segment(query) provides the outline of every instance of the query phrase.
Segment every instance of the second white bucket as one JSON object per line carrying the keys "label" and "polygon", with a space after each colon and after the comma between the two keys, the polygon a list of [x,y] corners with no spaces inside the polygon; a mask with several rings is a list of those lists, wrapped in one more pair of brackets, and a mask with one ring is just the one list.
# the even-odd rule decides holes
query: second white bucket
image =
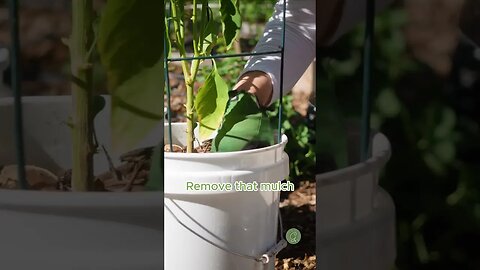
{"label": "second white bucket", "polygon": [[[266,148],[226,153],[165,153],[165,270],[188,270],[192,269],[203,270],[273,270],[275,258],[269,258],[269,263],[265,264],[256,260],[275,246],[278,241],[278,217],[279,191],[246,191],[226,190],[224,185],[222,190],[214,190],[216,185],[210,185],[193,191],[191,183],[216,184],[254,183],[275,183],[286,178],[289,172],[288,155],[283,151],[288,139],[284,136],[281,143]],[[172,142],[181,145],[186,135],[186,124],[176,122],[172,127]],[[168,143],[168,125],[165,125],[165,142]]]}

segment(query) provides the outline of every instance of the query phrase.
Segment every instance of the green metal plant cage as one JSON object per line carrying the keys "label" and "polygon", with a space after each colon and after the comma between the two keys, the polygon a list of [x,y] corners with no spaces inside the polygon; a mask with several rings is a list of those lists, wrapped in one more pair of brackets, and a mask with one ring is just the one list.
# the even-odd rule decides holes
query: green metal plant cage
{"label": "green metal plant cage", "polygon": [[[20,82],[20,51],[19,28],[19,9],[18,0],[8,0],[9,12],[11,44],[11,81],[14,98],[14,124],[16,157],[18,168],[18,178],[21,189],[28,189],[28,184],[25,173],[25,149],[23,128],[22,97],[22,92]],[[375,5],[375,0],[367,0],[366,11],[366,23],[363,58],[363,83],[361,125],[361,147],[360,152],[362,160],[366,160],[369,155],[369,151],[371,99],[371,82],[372,78],[371,71],[373,39],[374,39]],[[166,83],[167,107],[168,120],[170,143],[172,143],[171,118],[171,107],[170,96],[171,92],[168,73],[168,63],[186,60],[222,59],[223,58],[244,57],[260,55],[280,55],[281,59],[280,76],[280,101],[278,109],[278,141],[281,140],[282,115],[283,109],[282,103],[283,99],[284,63],[286,31],[286,22],[287,0],[283,1],[283,15],[282,42],[278,50],[263,52],[256,52],[232,54],[225,54],[197,57],[175,58],[169,58],[167,54],[167,46],[165,46],[165,55],[164,62]]]}
{"label": "green metal plant cage", "polygon": [[[173,149],[172,140],[172,132],[171,127],[172,123],[171,118],[171,91],[168,73],[169,62],[176,62],[183,61],[216,59],[235,58],[254,56],[265,55],[280,55],[281,59],[280,74],[280,83],[279,87],[280,91],[280,105],[278,109],[279,118],[278,121],[278,136],[277,141],[280,142],[282,134],[281,132],[282,120],[282,114],[283,108],[282,103],[283,97],[284,57],[285,51],[284,47],[285,43],[286,17],[287,1],[283,1],[282,26],[282,42],[278,50],[262,52],[255,52],[231,54],[221,54],[208,56],[176,58],[168,58],[167,43],[168,34],[165,38],[164,47],[165,61],[164,59],[165,76],[166,80],[167,108],[168,132],[170,147],[170,149]],[[166,25],[167,29],[170,29],[170,25]]]}
{"label": "green metal plant cage", "polygon": [[[281,131],[282,123],[282,114],[283,108],[282,104],[283,98],[283,86],[285,43],[285,38],[287,1],[284,0],[282,10],[282,40],[281,45],[278,50],[262,52],[255,52],[231,54],[221,54],[208,56],[169,58],[167,48],[167,41],[168,35],[165,36],[164,45],[164,66],[166,82],[167,108],[168,133],[169,139],[170,149],[173,149],[171,109],[171,91],[168,73],[169,62],[172,62],[215,59],[236,58],[263,55],[280,55],[281,59],[280,74],[280,104],[278,108],[278,124],[277,141],[280,142],[282,135]],[[210,244],[231,254],[267,264],[269,260],[265,253],[261,258],[259,258],[243,254],[241,254],[225,248],[212,242],[200,235],[194,232],[179,220],[177,219],[180,225],[189,230],[202,239]],[[278,216],[279,234],[280,242],[269,251],[276,254],[286,246],[286,241],[283,234],[283,224],[281,214],[279,211]],[[170,29],[170,25],[166,25],[167,29]]]}

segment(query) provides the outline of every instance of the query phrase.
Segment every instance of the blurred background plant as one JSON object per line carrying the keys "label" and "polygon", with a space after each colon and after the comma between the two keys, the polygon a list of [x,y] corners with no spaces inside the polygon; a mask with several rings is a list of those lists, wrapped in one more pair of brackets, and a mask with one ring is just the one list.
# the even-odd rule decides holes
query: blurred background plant
{"label": "blurred background plant", "polygon": [[[282,130],[289,139],[285,151],[288,153],[290,161],[290,172],[289,177],[297,182],[304,180],[312,180],[315,173],[316,167],[315,159],[316,157],[314,145],[315,145],[315,133],[314,122],[310,119],[301,115],[296,109],[293,102],[294,97],[292,95],[284,96],[283,102],[282,121]],[[269,108],[272,125],[277,126],[278,122],[279,111],[278,109],[280,102],[278,101]]]}
{"label": "blurred background plant", "polygon": [[[375,55],[373,69],[373,99],[374,109],[371,119],[373,127],[387,135],[391,142],[393,153],[380,182],[394,198],[397,214],[397,236],[398,252],[396,268],[401,270],[420,269],[480,269],[477,242],[480,238],[480,107],[480,50],[459,34],[457,26],[462,1],[429,0],[425,1],[406,1],[406,7],[398,5],[378,17],[376,28]],[[341,113],[346,118],[358,122],[361,108],[362,73],[361,58],[363,46],[363,28],[362,25],[326,50],[316,59],[321,59],[319,83],[324,88],[317,91],[334,91]]]}

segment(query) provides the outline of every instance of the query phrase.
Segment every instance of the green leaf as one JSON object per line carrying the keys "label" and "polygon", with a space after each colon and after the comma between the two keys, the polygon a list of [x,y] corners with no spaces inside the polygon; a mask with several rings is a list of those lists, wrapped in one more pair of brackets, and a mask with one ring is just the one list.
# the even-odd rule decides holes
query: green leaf
{"label": "green leaf", "polygon": [[165,23],[164,12],[165,8],[163,0],[108,0],[101,17],[97,47],[100,59],[108,74],[109,91],[112,96],[112,120],[111,118],[113,144],[116,149],[128,150],[146,135],[155,126],[163,119],[163,104],[164,70],[163,58],[164,48]]}
{"label": "green leaf", "polygon": [[208,0],[202,0],[201,3],[201,19],[195,23],[201,25],[196,28],[200,31],[199,40],[199,50],[204,53],[205,51],[205,45],[206,37],[210,34],[208,30],[208,26],[213,20],[212,16],[210,16],[211,14],[211,8],[209,7]]}
{"label": "green leaf", "polygon": [[332,83],[319,81],[317,88],[320,89],[317,93],[317,113],[316,118],[317,132],[317,144],[316,142],[318,156],[327,163],[333,163],[331,168],[322,168],[326,170],[332,170],[342,168],[348,166],[348,144],[346,132],[345,120],[338,103]]}
{"label": "green leaf", "polygon": [[451,162],[455,159],[456,151],[456,149],[454,143],[450,141],[441,141],[434,146],[432,152],[437,156],[440,161],[447,164]]}
{"label": "green leaf", "polygon": [[165,18],[165,36],[168,38],[165,38],[165,43],[166,49],[165,49],[167,57],[171,57],[172,45],[169,37],[169,33],[168,22],[167,18]]}
{"label": "green leaf", "polygon": [[266,112],[259,108],[255,96],[241,91],[234,99],[229,102],[222,125],[217,134],[213,142],[212,148],[212,152],[230,152],[269,146],[274,144],[275,133]]}
{"label": "green leaf", "polygon": [[219,74],[217,70],[215,62],[214,63],[213,68],[206,80],[204,84],[199,90],[197,97],[195,99],[195,106],[198,117],[198,120],[200,124],[199,131],[200,140],[206,140],[218,129],[222,121],[228,100],[228,86]]}
{"label": "green leaf", "polygon": [[163,120],[163,79],[164,63],[161,61],[154,66],[139,73],[124,83],[116,89],[112,96],[112,141],[115,149],[129,150],[132,147],[149,132]]}
{"label": "green leaf", "polygon": [[452,109],[448,108],[442,108],[439,117],[438,122],[437,120],[438,124],[434,129],[433,134],[435,138],[439,139],[443,139],[447,137],[454,132],[455,126],[457,123],[457,118],[455,113]]}
{"label": "green leaf", "polygon": [[423,155],[423,158],[426,164],[432,171],[434,173],[438,175],[443,175],[445,172],[445,165],[438,157],[431,153],[428,152]]}
{"label": "green leaf", "polygon": [[102,64],[106,67],[109,75],[109,81],[110,85],[113,90],[119,85],[144,69],[153,67],[159,61],[163,54],[164,38],[164,11],[165,7],[162,0],[109,0],[101,16],[98,40],[98,50]]}
{"label": "green leaf", "polygon": [[205,39],[203,43],[202,49],[202,53],[205,55],[210,55],[212,50],[217,43],[217,36],[214,34],[209,34]]}
{"label": "green leaf", "polygon": [[[172,13],[170,18],[168,19],[172,20],[172,24],[178,23],[180,32],[180,39],[184,39],[185,31],[185,24],[184,20],[185,12],[185,5],[184,0],[170,0],[170,5],[172,5],[172,9],[176,10],[177,13],[175,18]],[[174,44],[179,50],[183,45],[184,47],[183,41],[177,39],[179,38],[176,32],[175,34]]]}
{"label": "green leaf", "polygon": [[387,88],[380,92],[376,101],[376,104],[379,110],[384,116],[393,118],[397,116],[401,111],[401,104],[396,95],[393,89],[389,88]]}
{"label": "green leaf", "polygon": [[222,32],[226,43],[227,49],[230,49],[235,39],[238,35],[240,31],[241,27],[241,16],[238,7],[238,0],[220,0],[220,12],[222,16]]}
{"label": "green leaf", "polygon": [[[214,16],[212,15],[211,15],[209,20],[207,21],[205,26],[204,27],[204,31],[202,34],[202,43],[201,41],[202,49],[201,47],[203,55],[209,55],[211,52],[214,46],[216,46],[218,38],[218,32],[220,28],[220,24],[212,18]],[[212,13],[211,9],[209,9],[209,12]]]}

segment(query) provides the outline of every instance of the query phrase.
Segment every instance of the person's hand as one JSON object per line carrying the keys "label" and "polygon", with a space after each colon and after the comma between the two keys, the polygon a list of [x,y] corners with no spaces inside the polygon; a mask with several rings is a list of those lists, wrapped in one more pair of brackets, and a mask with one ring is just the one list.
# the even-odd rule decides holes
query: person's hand
{"label": "person's hand", "polygon": [[236,91],[245,91],[252,94],[257,97],[258,103],[260,107],[267,107],[270,103],[272,98],[273,88],[272,82],[270,76],[264,72],[258,71],[251,71],[242,75],[233,89]]}

